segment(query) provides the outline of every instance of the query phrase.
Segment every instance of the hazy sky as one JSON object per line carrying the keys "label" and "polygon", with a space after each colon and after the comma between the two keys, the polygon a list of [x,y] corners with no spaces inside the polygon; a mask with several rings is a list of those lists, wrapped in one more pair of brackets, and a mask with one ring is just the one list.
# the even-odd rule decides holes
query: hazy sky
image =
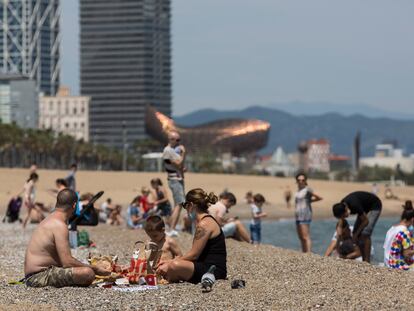
{"label": "hazy sky", "polygon": [[[205,1],[183,0],[172,0],[173,81],[173,114],[180,114],[202,108],[230,109],[298,100],[307,102],[322,101],[340,104],[364,103],[384,109],[392,109],[414,113],[414,42],[413,38],[414,22],[414,0],[349,0],[345,1],[333,0],[211,0]],[[78,0],[62,0],[62,83],[68,85],[77,93],[79,88]]]}

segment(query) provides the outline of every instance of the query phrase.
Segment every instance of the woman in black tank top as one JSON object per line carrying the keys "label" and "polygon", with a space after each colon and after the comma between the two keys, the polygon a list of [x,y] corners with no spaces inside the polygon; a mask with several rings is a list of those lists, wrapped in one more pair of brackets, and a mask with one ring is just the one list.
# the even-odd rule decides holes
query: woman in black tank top
{"label": "woman in black tank top", "polygon": [[227,275],[226,259],[227,255],[226,251],[225,238],[220,226],[212,216],[208,215],[207,211],[210,204],[215,204],[218,199],[213,193],[208,194],[199,187],[188,192],[186,196],[186,202],[182,204],[191,218],[195,219],[196,223],[196,229],[191,250],[181,257],[168,261],[160,262],[157,273],[163,276],[170,282],[187,281],[194,283],[199,283],[203,274],[207,272],[211,265],[216,265],[215,274],[216,279],[225,279]]}

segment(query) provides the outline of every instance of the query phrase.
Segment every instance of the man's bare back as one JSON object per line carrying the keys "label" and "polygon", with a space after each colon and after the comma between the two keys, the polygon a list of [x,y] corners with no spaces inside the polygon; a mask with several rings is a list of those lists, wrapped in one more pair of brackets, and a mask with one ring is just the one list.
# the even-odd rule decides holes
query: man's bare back
{"label": "man's bare back", "polygon": [[58,193],[56,206],[54,211],[45,219],[41,222],[34,232],[27,248],[25,259],[25,281],[26,285],[36,287],[52,286],[56,287],[73,286],[87,286],[91,284],[95,278],[95,274],[102,275],[107,275],[111,272],[96,266],[92,266],[82,263],[72,256],[69,244],[69,233],[67,223],[75,210],[78,198],[76,193],[72,190],[68,189],[64,189]]}
{"label": "man's bare back", "polygon": [[55,236],[68,237],[68,229],[66,223],[58,218],[55,213],[53,213],[42,221],[33,233],[26,252],[24,269],[26,275],[38,272],[52,266],[63,267],[57,251],[56,242],[59,238],[56,239]]}

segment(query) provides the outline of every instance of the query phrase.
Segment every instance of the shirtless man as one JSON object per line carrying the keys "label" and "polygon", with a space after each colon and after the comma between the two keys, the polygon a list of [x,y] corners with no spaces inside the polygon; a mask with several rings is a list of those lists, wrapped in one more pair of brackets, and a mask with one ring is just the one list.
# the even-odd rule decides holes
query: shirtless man
{"label": "shirtless man", "polygon": [[77,286],[88,286],[95,280],[95,274],[100,275],[109,275],[110,271],[84,264],[72,257],[70,249],[68,236],[69,234],[67,222],[75,210],[76,204],[78,199],[76,193],[69,189],[64,189],[58,193],[55,210],[44,220],[39,225],[33,233],[26,251],[24,268],[25,276],[25,282],[27,286],[36,287],[52,286],[54,287]]}
{"label": "shirtless man", "polygon": [[177,243],[173,238],[166,236],[165,229],[165,224],[162,218],[156,214],[152,216],[148,217],[145,223],[144,228],[145,231],[150,238],[152,243],[153,242],[163,251],[160,257],[161,261],[174,259],[176,257],[182,256],[182,252]]}

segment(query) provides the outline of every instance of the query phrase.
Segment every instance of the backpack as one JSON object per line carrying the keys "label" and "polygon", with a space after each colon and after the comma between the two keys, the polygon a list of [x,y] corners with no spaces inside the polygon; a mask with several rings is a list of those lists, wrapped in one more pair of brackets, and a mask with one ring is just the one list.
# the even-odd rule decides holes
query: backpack
{"label": "backpack", "polygon": [[8,223],[12,223],[18,220],[19,220],[19,215],[22,204],[22,198],[20,197],[15,198],[17,199],[11,199],[9,202],[6,214]]}
{"label": "backpack", "polygon": [[90,241],[88,232],[86,230],[82,230],[78,232],[78,246],[84,246],[88,247],[90,245]]}

